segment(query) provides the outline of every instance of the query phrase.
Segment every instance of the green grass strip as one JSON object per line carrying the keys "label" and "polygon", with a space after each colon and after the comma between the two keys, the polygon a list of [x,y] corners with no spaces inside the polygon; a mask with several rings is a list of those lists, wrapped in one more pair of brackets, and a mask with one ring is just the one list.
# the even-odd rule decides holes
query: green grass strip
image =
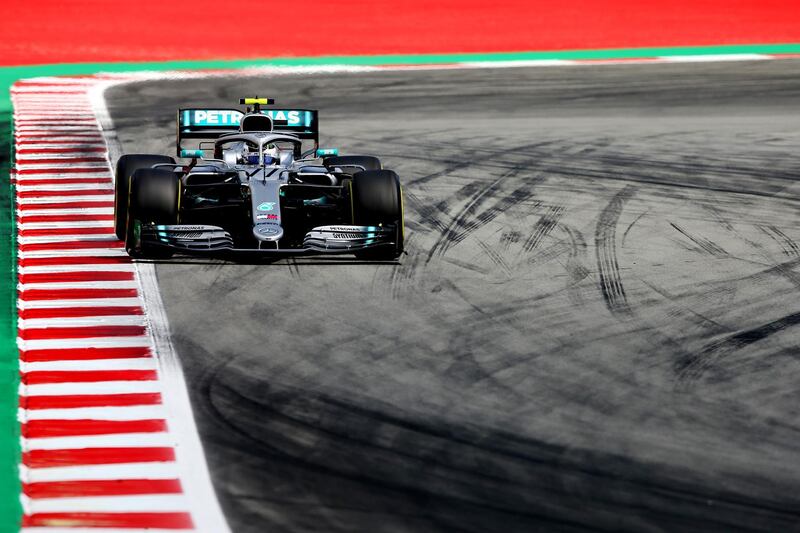
{"label": "green grass strip", "polygon": [[[674,47],[528,52],[392,55],[289,57],[237,60],[206,60],[110,63],[84,63],[11,67],[0,67],[0,90],[17,80],[36,76],[85,75],[101,72],[112,72],[188,70],[233,69],[262,66],[305,66],[339,64],[344,65],[416,65],[446,63],[560,59],[564,60],[621,59],[666,56],[743,54],[791,54],[800,53],[800,44],[730,45],[691,47]],[[0,107],[9,105],[4,97]]]}
{"label": "green grass strip", "polygon": [[0,285],[0,532],[9,533],[18,531],[21,515],[18,466],[20,457],[20,434],[17,416],[19,376],[18,353],[16,342],[17,319],[16,306],[16,233],[15,212],[13,203],[14,193],[9,174],[12,162],[13,128],[10,110],[0,111],[0,127],[5,134],[0,137],[0,276],[3,281]]}
{"label": "green grass strip", "polygon": [[41,76],[89,75],[101,72],[116,73],[147,71],[237,69],[248,67],[272,66],[357,65],[365,66],[384,65],[418,65],[447,63],[540,60],[582,60],[627,59],[667,56],[746,54],[800,54],[800,44],[768,44],[764,45],[728,45],[714,46],[525,52],[443,54],[288,57],[264,59],[169,61],[162,62],[88,63],[0,67],[0,168],[0,274],[6,281],[0,285],[0,533],[12,533],[18,531],[21,512],[19,499],[20,489],[17,468],[19,461],[19,425],[16,418],[18,399],[18,354],[16,344],[16,240],[13,203],[13,190],[9,178],[9,170],[13,160],[11,105],[8,89],[16,80]]}

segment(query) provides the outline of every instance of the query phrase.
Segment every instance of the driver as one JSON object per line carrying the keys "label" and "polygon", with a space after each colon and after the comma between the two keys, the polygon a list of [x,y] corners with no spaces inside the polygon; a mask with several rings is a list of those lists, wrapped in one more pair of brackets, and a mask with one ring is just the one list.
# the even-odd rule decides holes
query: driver
{"label": "driver", "polygon": [[[263,161],[265,165],[275,165],[280,163],[280,151],[275,144],[270,143],[270,144],[264,146],[263,156]],[[246,143],[243,143],[240,159],[242,164],[255,165],[259,165],[259,157],[257,149],[253,147],[248,147]]]}
{"label": "driver", "polygon": [[280,163],[280,151],[275,144],[269,144],[264,146],[264,165],[276,165]]}

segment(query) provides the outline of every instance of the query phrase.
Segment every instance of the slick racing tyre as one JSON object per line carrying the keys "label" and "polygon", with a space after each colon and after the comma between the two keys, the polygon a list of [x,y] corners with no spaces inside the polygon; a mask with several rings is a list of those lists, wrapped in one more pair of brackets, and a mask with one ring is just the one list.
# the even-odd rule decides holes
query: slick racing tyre
{"label": "slick racing tyre", "polygon": [[125,236],[127,217],[128,197],[128,193],[130,186],[130,180],[135,171],[142,168],[149,168],[157,164],[161,164],[165,163],[174,164],[175,160],[171,157],[160,155],[136,154],[130,154],[121,156],[117,163],[115,177],[115,208],[114,213],[115,233],[120,240],[124,240]]}
{"label": "slick racing tyre", "polygon": [[362,171],[362,166],[364,171],[381,170],[382,165],[379,159],[373,156],[335,156],[326,158],[325,157],[324,164],[328,169],[339,167],[343,173],[352,175]]}
{"label": "slick racing tyre", "polygon": [[370,260],[394,260],[402,254],[404,247],[404,220],[402,190],[398,176],[393,170],[372,170],[355,173],[350,187],[354,224],[368,226],[394,226],[396,231],[395,245],[382,247],[356,253],[357,257]]}
{"label": "slick racing tyre", "polygon": [[145,242],[141,237],[142,227],[151,224],[168,225],[177,224],[179,211],[180,180],[172,170],[153,168],[145,168],[135,171],[130,180],[130,188],[128,192],[128,205],[125,235],[125,244],[126,250],[132,257],[143,258],[167,258],[175,253],[169,248]]}

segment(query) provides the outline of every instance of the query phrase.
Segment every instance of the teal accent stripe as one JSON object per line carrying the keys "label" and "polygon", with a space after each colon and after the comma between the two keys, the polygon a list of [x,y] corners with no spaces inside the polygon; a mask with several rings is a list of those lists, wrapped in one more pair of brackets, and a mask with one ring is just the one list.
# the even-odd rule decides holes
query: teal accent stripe
{"label": "teal accent stripe", "polygon": [[[197,60],[154,62],[94,63],[84,63],[11,67],[0,67],[0,84],[8,86],[16,80],[35,76],[86,75],[102,72],[127,72],[147,70],[155,71],[233,69],[263,66],[305,66],[338,64],[343,65],[417,65],[445,63],[556,59],[573,60],[598,59],[626,59],[663,56],[746,54],[791,54],[800,53],[800,43],[766,44],[611,49],[585,50],[444,54],[387,55],[293,57],[234,60]],[[8,102],[0,102],[0,106],[8,106]]]}

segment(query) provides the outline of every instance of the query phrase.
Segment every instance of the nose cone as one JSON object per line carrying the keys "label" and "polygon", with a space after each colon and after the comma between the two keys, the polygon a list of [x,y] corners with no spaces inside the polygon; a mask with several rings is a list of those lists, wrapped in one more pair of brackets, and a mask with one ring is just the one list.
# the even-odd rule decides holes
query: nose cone
{"label": "nose cone", "polygon": [[253,233],[256,239],[265,242],[276,242],[282,238],[284,233],[280,224],[272,223],[261,223],[254,226]]}

